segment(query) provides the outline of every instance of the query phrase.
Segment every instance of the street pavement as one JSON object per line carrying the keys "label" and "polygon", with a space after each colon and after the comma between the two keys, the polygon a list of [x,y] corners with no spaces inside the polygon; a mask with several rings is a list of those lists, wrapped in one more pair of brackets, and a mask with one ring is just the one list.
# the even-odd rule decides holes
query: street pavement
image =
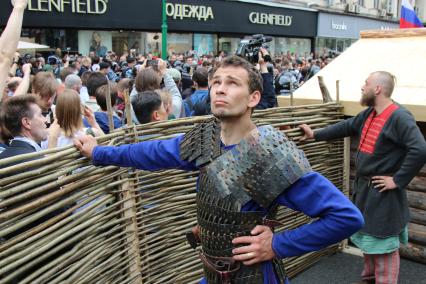
{"label": "street pavement", "polygon": [[[360,275],[362,270],[363,262],[362,257],[346,253],[337,253],[337,254],[324,258],[307,270],[291,280],[291,284],[351,284],[360,281]],[[399,284],[426,284],[426,265],[418,263],[405,259],[401,259],[401,266],[400,271]]]}

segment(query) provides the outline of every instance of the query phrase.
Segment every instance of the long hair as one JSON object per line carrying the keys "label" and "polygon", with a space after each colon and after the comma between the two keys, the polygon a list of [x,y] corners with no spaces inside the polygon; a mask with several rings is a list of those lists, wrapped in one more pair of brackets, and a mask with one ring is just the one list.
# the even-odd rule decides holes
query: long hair
{"label": "long hair", "polygon": [[83,128],[81,104],[79,94],[75,90],[67,89],[60,95],[58,97],[55,111],[57,120],[60,127],[63,130],[66,137],[73,137],[74,133]]}
{"label": "long hair", "polygon": [[155,70],[151,68],[147,68],[142,70],[137,74],[137,75],[135,79],[135,87],[138,92],[151,91],[153,91],[160,88],[161,80],[161,78]]}

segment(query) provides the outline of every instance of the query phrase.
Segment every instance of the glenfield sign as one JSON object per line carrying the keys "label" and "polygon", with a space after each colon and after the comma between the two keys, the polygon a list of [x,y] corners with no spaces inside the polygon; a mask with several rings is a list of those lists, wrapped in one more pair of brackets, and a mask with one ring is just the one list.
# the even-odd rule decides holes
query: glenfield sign
{"label": "glenfield sign", "polygon": [[266,25],[285,26],[291,26],[292,24],[292,16],[286,15],[272,14],[256,12],[251,12],[249,15],[249,19],[251,23],[256,24]]}
{"label": "glenfield sign", "polygon": [[[108,7],[108,0],[29,0],[27,8],[29,11],[44,12],[57,12],[61,13],[68,12],[79,14],[106,14]],[[12,6],[15,1],[12,0]]]}
{"label": "glenfield sign", "polygon": [[[240,35],[261,34],[272,36],[307,38],[313,38],[317,36],[317,22],[318,12],[313,10],[280,8],[238,1],[188,0],[167,0],[165,11],[167,15],[168,29],[174,33],[219,33]],[[162,10],[162,1],[158,0],[29,0],[23,23],[24,28],[42,28],[94,30],[128,30],[140,32],[153,31],[159,31],[161,27]],[[11,1],[0,0],[0,27],[4,27],[12,10]]]}

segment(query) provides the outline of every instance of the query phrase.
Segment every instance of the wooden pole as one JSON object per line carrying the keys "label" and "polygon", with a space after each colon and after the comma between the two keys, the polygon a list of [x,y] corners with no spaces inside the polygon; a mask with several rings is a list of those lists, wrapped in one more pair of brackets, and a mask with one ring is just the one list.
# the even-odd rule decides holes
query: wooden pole
{"label": "wooden pole", "polygon": [[108,116],[109,130],[111,133],[114,129],[113,116],[113,112],[111,100],[111,88],[109,80],[108,80],[107,97],[106,99]]}
{"label": "wooden pole", "polygon": [[125,89],[124,92],[125,109],[127,124],[128,126],[132,125],[131,107],[130,97],[129,93],[130,91],[129,89]]}
{"label": "wooden pole", "polygon": [[[133,182],[127,181],[119,187],[122,192],[122,200],[124,200],[123,207],[125,210],[123,213],[125,219],[129,221],[126,227],[127,242],[128,250],[128,254],[133,256],[134,261],[129,267],[129,276],[133,281],[134,284],[138,283],[142,284],[142,275],[141,273],[142,269],[141,265],[140,246],[138,235],[138,229],[136,217],[136,204],[134,190],[134,186]],[[123,174],[122,178],[126,178]]]}
{"label": "wooden pole", "polygon": [[360,37],[361,39],[374,38],[396,38],[407,37],[426,36],[426,28],[412,28],[410,29],[406,29],[384,30],[374,30],[364,31],[360,32]]}
{"label": "wooden pole", "polygon": [[[350,197],[350,169],[351,147],[350,149],[351,145],[350,137],[346,137],[345,139],[344,137],[344,168],[343,172],[344,178],[343,177],[344,186],[343,190],[344,194]],[[341,242],[341,248],[344,249],[348,246],[348,240],[346,239]],[[337,88],[338,86],[338,82],[340,81],[337,81]]]}
{"label": "wooden pole", "polygon": [[338,79],[336,82],[336,102],[339,103],[340,103],[340,82]]}
{"label": "wooden pole", "polygon": [[333,101],[331,97],[328,89],[324,81],[322,76],[318,76],[318,80],[324,103],[332,102]]}

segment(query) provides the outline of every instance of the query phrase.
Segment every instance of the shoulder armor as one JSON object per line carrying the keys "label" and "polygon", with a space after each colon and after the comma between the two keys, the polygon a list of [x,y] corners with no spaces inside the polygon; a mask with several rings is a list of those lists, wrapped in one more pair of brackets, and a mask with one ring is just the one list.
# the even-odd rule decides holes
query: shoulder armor
{"label": "shoulder armor", "polygon": [[222,154],[220,136],[220,121],[214,117],[193,127],[190,131],[185,134],[180,146],[180,158],[189,162],[195,161],[196,167],[201,167],[211,162]]}
{"label": "shoulder armor", "polygon": [[246,204],[251,198],[264,208],[269,208],[278,196],[305,174],[312,170],[302,150],[298,149],[294,142],[289,140],[284,134],[270,126],[263,126],[254,130],[234,148],[225,153],[207,166],[207,172],[212,181],[216,185],[219,194],[223,198],[232,196],[242,205]]}

